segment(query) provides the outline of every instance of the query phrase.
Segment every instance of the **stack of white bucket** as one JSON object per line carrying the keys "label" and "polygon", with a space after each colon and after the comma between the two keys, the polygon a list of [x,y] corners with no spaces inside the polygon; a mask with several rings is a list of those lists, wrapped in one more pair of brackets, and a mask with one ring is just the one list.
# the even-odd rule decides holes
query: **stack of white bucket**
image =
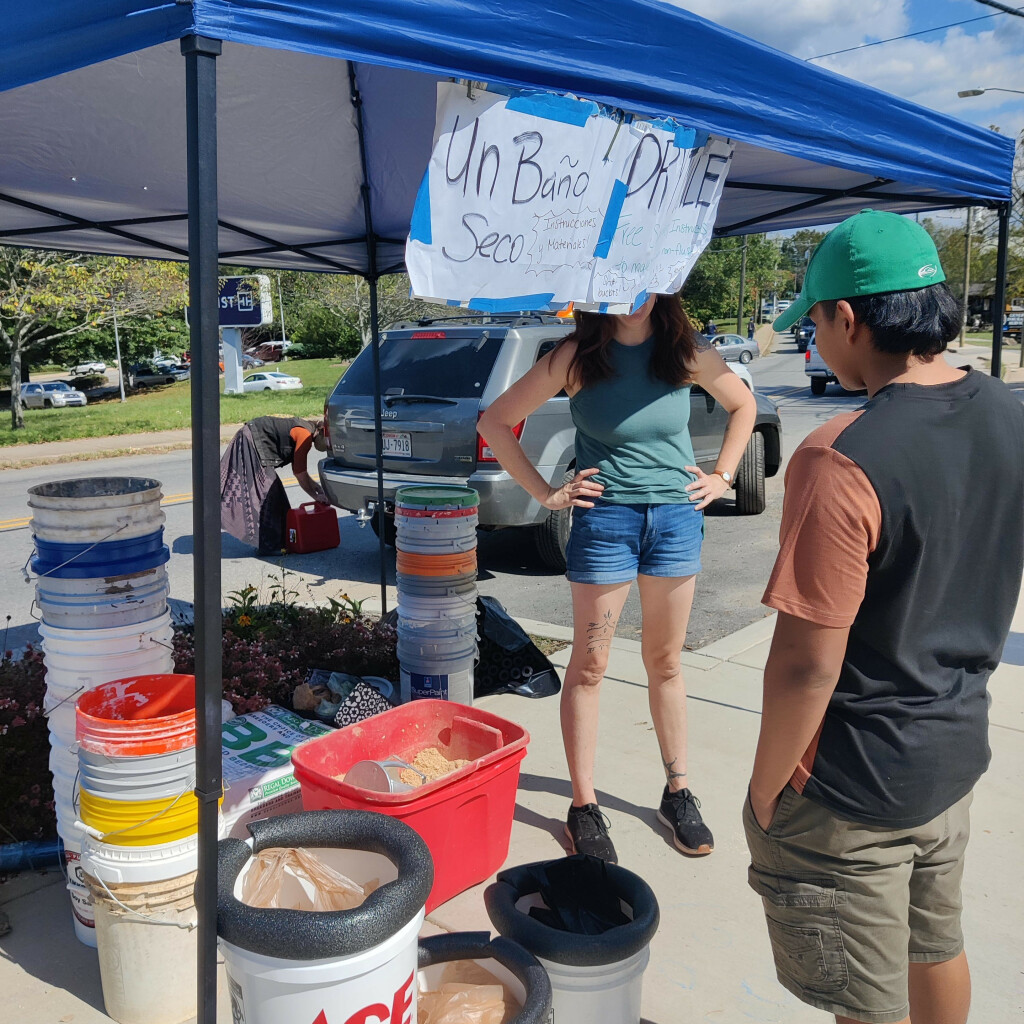
{"label": "stack of white bucket", "polygon": [[395,499],[398,601],[398,650],[403,701],[421,698],[446,699],[471,706],[477,646],[476,619],[476,537],[479,497],[474,489],[449,486],[420,486],[400,488]]}
{"label": "stack of white bucket", "polygon": [[81,834],[73,827],[78,815],[76,792],[78,761],[75,733],[75,701],[80,694],[102,683],[133,676],[173,672],[166,564],[170,554],[164,543],[160,483],[154,479],[102,477],[56,481],[29,488],[35,548],[31,569],[37,578],[36,602],[40,610],[47,686],[44,709],[48,716],[58,833],[63,841],[76,936],[87,945],[96,946],[92,902],[81,871]]}

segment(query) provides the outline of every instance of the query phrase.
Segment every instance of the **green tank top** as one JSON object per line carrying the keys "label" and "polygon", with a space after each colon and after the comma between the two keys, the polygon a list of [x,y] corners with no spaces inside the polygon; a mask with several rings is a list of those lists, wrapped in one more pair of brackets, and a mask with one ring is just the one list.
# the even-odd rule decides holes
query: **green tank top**
{"label": "green tank top", "polygon": [[569,401],[576,430],[576,469],[598,468],[597,480],[604,485],[603,500],[624,504],[686,504],[691,500],[684,488],[696,478],[683,467],[696,465],[688,425],[690,413],[690,386],[676,387],[654,377],[649,371],[653,338],[633,347],[612,342],[608,355],[616,375],[578,391]]}

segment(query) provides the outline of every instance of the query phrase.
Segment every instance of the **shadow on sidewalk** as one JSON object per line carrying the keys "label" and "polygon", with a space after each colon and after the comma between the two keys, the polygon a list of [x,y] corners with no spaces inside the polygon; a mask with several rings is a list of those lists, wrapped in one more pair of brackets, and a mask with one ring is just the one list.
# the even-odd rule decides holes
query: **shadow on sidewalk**
{"label": "shadow on sidewalk", "polygon": [[[678,856],[668,831],[657,819],[655,807],[642,807],[604,791],[596,790],[599,806],[604,810],[611,810],[631,816],[646,825]],[[549,818],[517,802],[514,817],[518,822],[550,833],[564,851],[568,852],[564,818]],[[520,777],[518,788],[520,792],[544,792],[565,798],[567,810],[572,798],[571,784],[566,780],[523,773]]]}

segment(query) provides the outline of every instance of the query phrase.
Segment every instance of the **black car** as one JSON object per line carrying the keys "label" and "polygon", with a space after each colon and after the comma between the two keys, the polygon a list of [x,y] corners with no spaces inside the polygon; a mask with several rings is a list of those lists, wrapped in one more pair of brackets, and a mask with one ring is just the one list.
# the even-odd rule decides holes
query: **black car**
{"label": "black car", "polygon": [[797,346],[799,353],[805,353],[812,338],[814,337],[815,329],[814,321],[809,316],[803,316],[796,323],[793,329],[793,333]]}

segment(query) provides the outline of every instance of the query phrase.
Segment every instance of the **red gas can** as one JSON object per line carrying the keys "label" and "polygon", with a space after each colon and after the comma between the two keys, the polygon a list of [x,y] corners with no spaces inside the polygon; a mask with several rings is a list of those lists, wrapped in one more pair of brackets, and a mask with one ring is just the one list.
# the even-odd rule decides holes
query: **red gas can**
{"label": "red gas can", "polygon": [[308,502],[288,511],[286,519],[286,549],[292,553],[308,553],[337,547],[340,542],[337,511],[334,507],[316,502]]}

